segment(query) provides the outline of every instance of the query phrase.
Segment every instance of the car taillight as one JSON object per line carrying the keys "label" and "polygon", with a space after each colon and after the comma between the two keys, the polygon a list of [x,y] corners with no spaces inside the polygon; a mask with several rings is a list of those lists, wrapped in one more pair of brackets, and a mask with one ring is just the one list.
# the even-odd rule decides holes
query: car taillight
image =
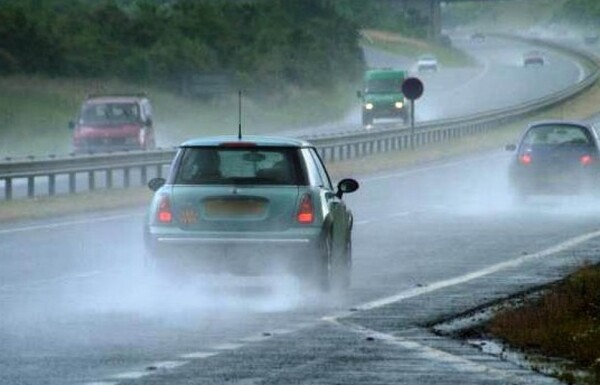
{"label": "car taillight", "polygon": [[168,197],[169,196],[163,195],[160,200],[157,214],[157,218],[159,222],[164,223],[171,223],[173,218],[173,214],[172,214],[170,201]]}
{"label": "car taillight", "polygon": [[301,199],[297,214],[297,221],[301,224],[311,224],[314,220],[314,208],[311,196],[309,194],[305,194]]}
{"label": "car taillight", "polygon": [[585,155],[580,158],[580,161],[583,166],[587,166],[593,163],[593,159],[592,156],[588,155]]}
{"label": "car taillight", "polygon": [[526,165],[531,164],[532,160],[532,158],[530,154],[526,153],[524,154],[522,154],[519,158],[520,163]]}

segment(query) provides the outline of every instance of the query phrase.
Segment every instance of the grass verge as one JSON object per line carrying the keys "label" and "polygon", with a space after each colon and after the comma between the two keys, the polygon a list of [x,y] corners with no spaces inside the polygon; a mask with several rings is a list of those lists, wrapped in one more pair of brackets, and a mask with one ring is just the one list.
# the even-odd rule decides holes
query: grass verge
{"label": "grass verge", "polygon": [[442,65],[449,67],[458,67],[473,66],[475,63],[473,59],[463,52],[454,48],[431,43],[421,40],[408,38],[401,35],[389,32],[372,30],[362,30],[363,45],[370,45],[402,56],[415,59],[424,54],[434,54]]}
{"label": "grass verge", "polygon": [[[487,332],[521,350],[546,356],[566,359],[574,363],[573,368],[566,368],[556,375],[569,384],[600,384],[600,266],[585,266],[550,289],[539,298],[525,300],[523,304],[517,308],[509,308],[498,313],[487,326]],[[581,369],[585,370],[589,375],[579,377],[576,372]]]}

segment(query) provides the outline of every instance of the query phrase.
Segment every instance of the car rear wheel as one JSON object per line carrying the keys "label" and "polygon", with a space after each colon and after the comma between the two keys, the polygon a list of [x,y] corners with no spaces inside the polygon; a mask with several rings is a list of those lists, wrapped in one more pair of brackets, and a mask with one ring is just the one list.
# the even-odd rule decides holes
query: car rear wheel
{"label": "car rear wheel", "polygon": [[349,239],[341,254],[336,257],[333,240],[331,234],[327,234],[322,242],[316,274],[317,276],[317,283],[320,289],[327,292],[344,291],[350,286],[351,272],[351,255],[352,249],[351,240]]}

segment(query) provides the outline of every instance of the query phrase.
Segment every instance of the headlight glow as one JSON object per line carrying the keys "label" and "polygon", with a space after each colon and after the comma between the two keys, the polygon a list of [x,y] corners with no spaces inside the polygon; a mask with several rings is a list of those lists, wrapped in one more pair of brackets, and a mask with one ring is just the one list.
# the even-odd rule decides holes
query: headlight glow
{"label": "headlight glow", "polygon": [[366,103],[365,105],[365,109],[370,110],[372,110],[374,107],[375,106],[371,103]]}
{"label": "headlight glow", "polygon": [[395,106],[398,110],[399,109],[403,108],[404,104],[404,103],[400,101],[396,101],[398,102],[395,102]]}

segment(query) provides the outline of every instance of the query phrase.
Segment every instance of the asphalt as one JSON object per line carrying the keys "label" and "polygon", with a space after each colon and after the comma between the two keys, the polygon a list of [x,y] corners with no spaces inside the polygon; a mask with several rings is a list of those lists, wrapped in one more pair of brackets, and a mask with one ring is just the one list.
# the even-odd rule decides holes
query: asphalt
{"label": "asphalt", "polygon": [[193,360],[175,373],[156,374],[137,381],[126,381],[121,384],[384,384],[479,384],[559,384],[559,381],[493,355],[486,354],[479,349],[462,341],[436,335],[431,330],[432,325],[474,308],[499,301],[521,291],[556,281],[586,262],[600,262],[600,232],[596,232],[573,243],[516,258],[512,265],[489,267],[479,277],[467,275],[451,280],[419,286],[405,292],[400,299],[389,298],[389,302],[381,306],[377,303],[363,304],[364,308],[375,307],[367,310],[350,309],[342,314],[324,317],[317,325],[282,335],[274,335],[265,341],[253,343],[207,358]]}

